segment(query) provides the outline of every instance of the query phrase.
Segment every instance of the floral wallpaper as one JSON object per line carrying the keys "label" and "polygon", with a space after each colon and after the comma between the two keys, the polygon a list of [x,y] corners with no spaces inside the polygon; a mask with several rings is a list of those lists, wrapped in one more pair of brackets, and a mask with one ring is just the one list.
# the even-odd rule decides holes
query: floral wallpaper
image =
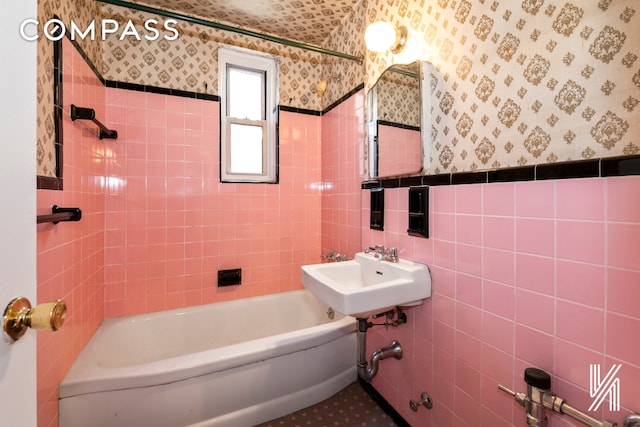
{"label": "floral wallpaper", "polygon": [[[189,23],[179,20],[176,28],[179,34],[176,40],[168,40],[161,38],[154,40],[137,40],[133,37],[126,37],[122,40],[118,33],[110,35],[104,43],[103,70],[105,79],[203,93],[218,94],[217,63],[217,43],[224,43],[277,55],[280,59],[280,105],[316,110],[321,110],[321,98],[317,94],[316,86],[322,79],[322,62],[320,54],[246,36]],[[112,5],[103,5],[103,18],[114,19],[123,22],[130,20],[143,32],[143,25],[146,20],[155,16],[142,12]]]}
{"label": "floral wallpaper", "polygon": [[[41,35],[38,40],[37,73],[37,106],[38,110],[37,121],[37,176],[55,177],[56,171],[55,138],[54,109],[54,79],[53,42]],[[75,22],[84,29],[92,19],[99,14],[98,3],[90,0],[39,0],[38,5],[38,22],[43,23],[57,16],[68,26],[71,21]],[[102,49],[99,42],[93,42],[87,39],[78,41],[95,66],[100,68],[102,63]],[[38,29],[42,32],[42,26]]]}
{"label": "floral wallpaper", "polygon": [[[427,79],[431,93],[429,134],[431,139],[431,162],[425,173],[456,172],[640,153],[638,116],[640,97],[640,44],[640,26],[636,0],[573,2],[554,0],[477,0],[360,0],[328,37],[322,46],[365,58],[363,63],[331,57],[185,23],[179,23],[180,36],[176,42],[108,38],[105,43],[84,43],[82,47],[106,79],[137,83],[213,94],[217,94],[217,42],[235,44],[277,54],[282,58],[280,105],[322,111],[363,82],[367,91],[390,64],[426,59],[433,65]],[[52,48],[48,40],[39,40],[38,109],[38,174],[51,175],[55,169],[52,109]],[[97,10],[99,2],[59,0],[39,1],[39,20],[56,13],[64,19],[89,20],[96,16],[130,19],[140,24],[147,17],[143,13],[109,5]],[[362,41],[365,25],[378,19],[407,26],[410,34],[409,44],[400,55],[366,52]],[[323,94],[317,88],[321,81],[328,82]]]}
{"label": "floral wallpaper", "polygon": [[[280,61],[280,105],[316,111],[321,111],[361,83],[364,69],[362,64],[352,60],[338,58],[186,22],[179,21],[175,28],[179,33],[176,41],[160,37],[156,40],[138,39],[131,36],[121,37],[122,31],[109,35],[105,41],[80,41],[81,47],[104,79],[206,94],[218,94],[217,63],[217,43],[229,44],[277,55]],[[53,119],[53,43],[42,36],[39,42],[38,101],[40,114],[38,120],[38,175],[55,176],[55,131]],[[45,22],[56,14],[67,24],[73,20],[83,28],[92,20],[114,19],[123,24],[132,21],[140,35],[145,35],[144,22],[154,16],[131,9],[85,0],[73,3],[69,0],[44,0],[39,3],[39,21]],[[328,39],[327,47],[350,54],[363,56],[363,48],[357,39],[348,39],[353,31],[364,32],[364,0],[360,0],[355,11],[351,10]],[[328,81],[327,90],[319,93],[318,84],[323,80]],[[333,7],[342,10],[346,4],[336,3]],[[158,30],[163,31],[163,20],[159,19]],[[328,67],[332,70],[328,73],[323,70]]]}
{"label": "floral wallpaper", "polygon": [[363,58],[362,62],[340,59],[323,55],[324,66],[323,71],[323,80],[327,82],[327,88],[323,98],[322,106],[324,110],[363,83],[365,72],[364,60],[365,50],[363,39],[365,28],[365,18],[366,0],[360,0],[354,5],[353,9],[341,22],[325,41],[322,46],[327,49],[346,53]]}
{"label": "floral wallpaper", "polygon": [[431,163],[427,173],[467,171],[640,153],[638,104],[640,99],[640,46],[633,41],[640,40],[638,5],[636,0],[577,2],[549,0],[525,0],[514,2],[491,0],[434,0],[426,2],[422,0],[371,0],[366,8],[367,23],[383,20],[408,27],[411,37],[408,48],[399,56],[369,53],[366,58],[367,88],[389,64],[416,58],[428,59],[434,67],[428,78],[431,92]]}
{"label": "floral wallpaper", "polygon": [[[217,43],[224,43],[269,53],[280,56],[280,105],[318,111],[322,111],[363,82],[364,67],[361,62],[330,56],[234,33],[179,21],[177,28],[180,33],[176,41],[168,41],[160,39],[156,41],[138,40],[128,37],[123,40],[116,34],[109,37],[104,44],[104,75],[106,79],[191,91],[201,93],[218,94],[217,71]],[[355,35],[364,33],[365,0],[361,0],[352,7],[343,2],[321,5],[323,10],[330,9],[335,10],[331,14],[334,18],[338,11],[350,10],[341,21],[329,21],[339,23],[322,44],[316,43],[324,48],[364,58],[364,46],[361,39]],[[131,20],[140,28],[151,15],[138,11],[111,5],[103,5],[101,17],[125,22]],[[323,80],[327,83],[325,91],[319,91],[318,86]],[[317,38],[306,41],[317,42]]]}

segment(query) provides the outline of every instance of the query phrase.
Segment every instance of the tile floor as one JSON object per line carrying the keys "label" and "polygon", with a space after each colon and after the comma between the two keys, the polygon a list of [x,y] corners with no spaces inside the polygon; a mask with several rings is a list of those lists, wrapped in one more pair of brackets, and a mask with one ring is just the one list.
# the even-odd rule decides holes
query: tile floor
{"label": "tile floor", "polygon": [[351,427],[355,426],[372,427],[394,427],[399,426],[390,416],[386,414],[361,386],[357,381],[347,387],[328,399],[317,404],[280,418],[261,424],[255,427],[319,427],[330,426]]}

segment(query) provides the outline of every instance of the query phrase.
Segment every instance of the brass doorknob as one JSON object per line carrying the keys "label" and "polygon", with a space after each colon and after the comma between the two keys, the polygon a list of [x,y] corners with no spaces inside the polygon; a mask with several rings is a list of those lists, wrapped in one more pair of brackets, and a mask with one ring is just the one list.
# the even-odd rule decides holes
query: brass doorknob
{"label": "brass doorknob", "polygon": [[14,341],[19,340],[25,333],[28,327],[38,330],[47,331],[55,331],[61,328],[66,318],[67,308],[65,302],[59,299],[55,301],[44,303],[32,308],[28,299],[24,297],[19,297],[11,301],[7,306],[4,312],[3,325],[4,330],[9,337]]}

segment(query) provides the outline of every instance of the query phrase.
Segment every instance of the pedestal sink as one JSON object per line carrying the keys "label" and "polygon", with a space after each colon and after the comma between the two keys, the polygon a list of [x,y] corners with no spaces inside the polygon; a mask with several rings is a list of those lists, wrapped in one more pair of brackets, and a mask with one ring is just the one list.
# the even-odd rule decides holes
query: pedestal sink
{"label": "pedestal sink", "polygon": [[353,260],[339,262],[308,265],[302,266],[302,279],[304,286],[325,303],[340,313],[360,318],[365,318],[378,313],[384,312],[397,306],[408,306],[421,304],[422,300],[431,296],[431,279],[428,269],[425,265],[401,259],[396,263],[377,258],[375,253],[356,253]]}

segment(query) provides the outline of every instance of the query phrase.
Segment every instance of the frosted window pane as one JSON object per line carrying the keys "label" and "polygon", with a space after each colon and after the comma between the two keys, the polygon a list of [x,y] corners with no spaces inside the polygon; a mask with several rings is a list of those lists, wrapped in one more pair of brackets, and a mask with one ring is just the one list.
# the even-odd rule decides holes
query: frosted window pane
{"label": "frosted window pane", "polygon": [[229,116],[237,118],[255,120],[263,120],[264,88],[264,72],[231,67],[228,69],[228,81],[229,93],[228,100]]}
{"label": "frosted window pane", "polygon": [[254,126],[238,124],[230,124],[230,172],[237,174],[263,174],[263,128],[258,126]]}

